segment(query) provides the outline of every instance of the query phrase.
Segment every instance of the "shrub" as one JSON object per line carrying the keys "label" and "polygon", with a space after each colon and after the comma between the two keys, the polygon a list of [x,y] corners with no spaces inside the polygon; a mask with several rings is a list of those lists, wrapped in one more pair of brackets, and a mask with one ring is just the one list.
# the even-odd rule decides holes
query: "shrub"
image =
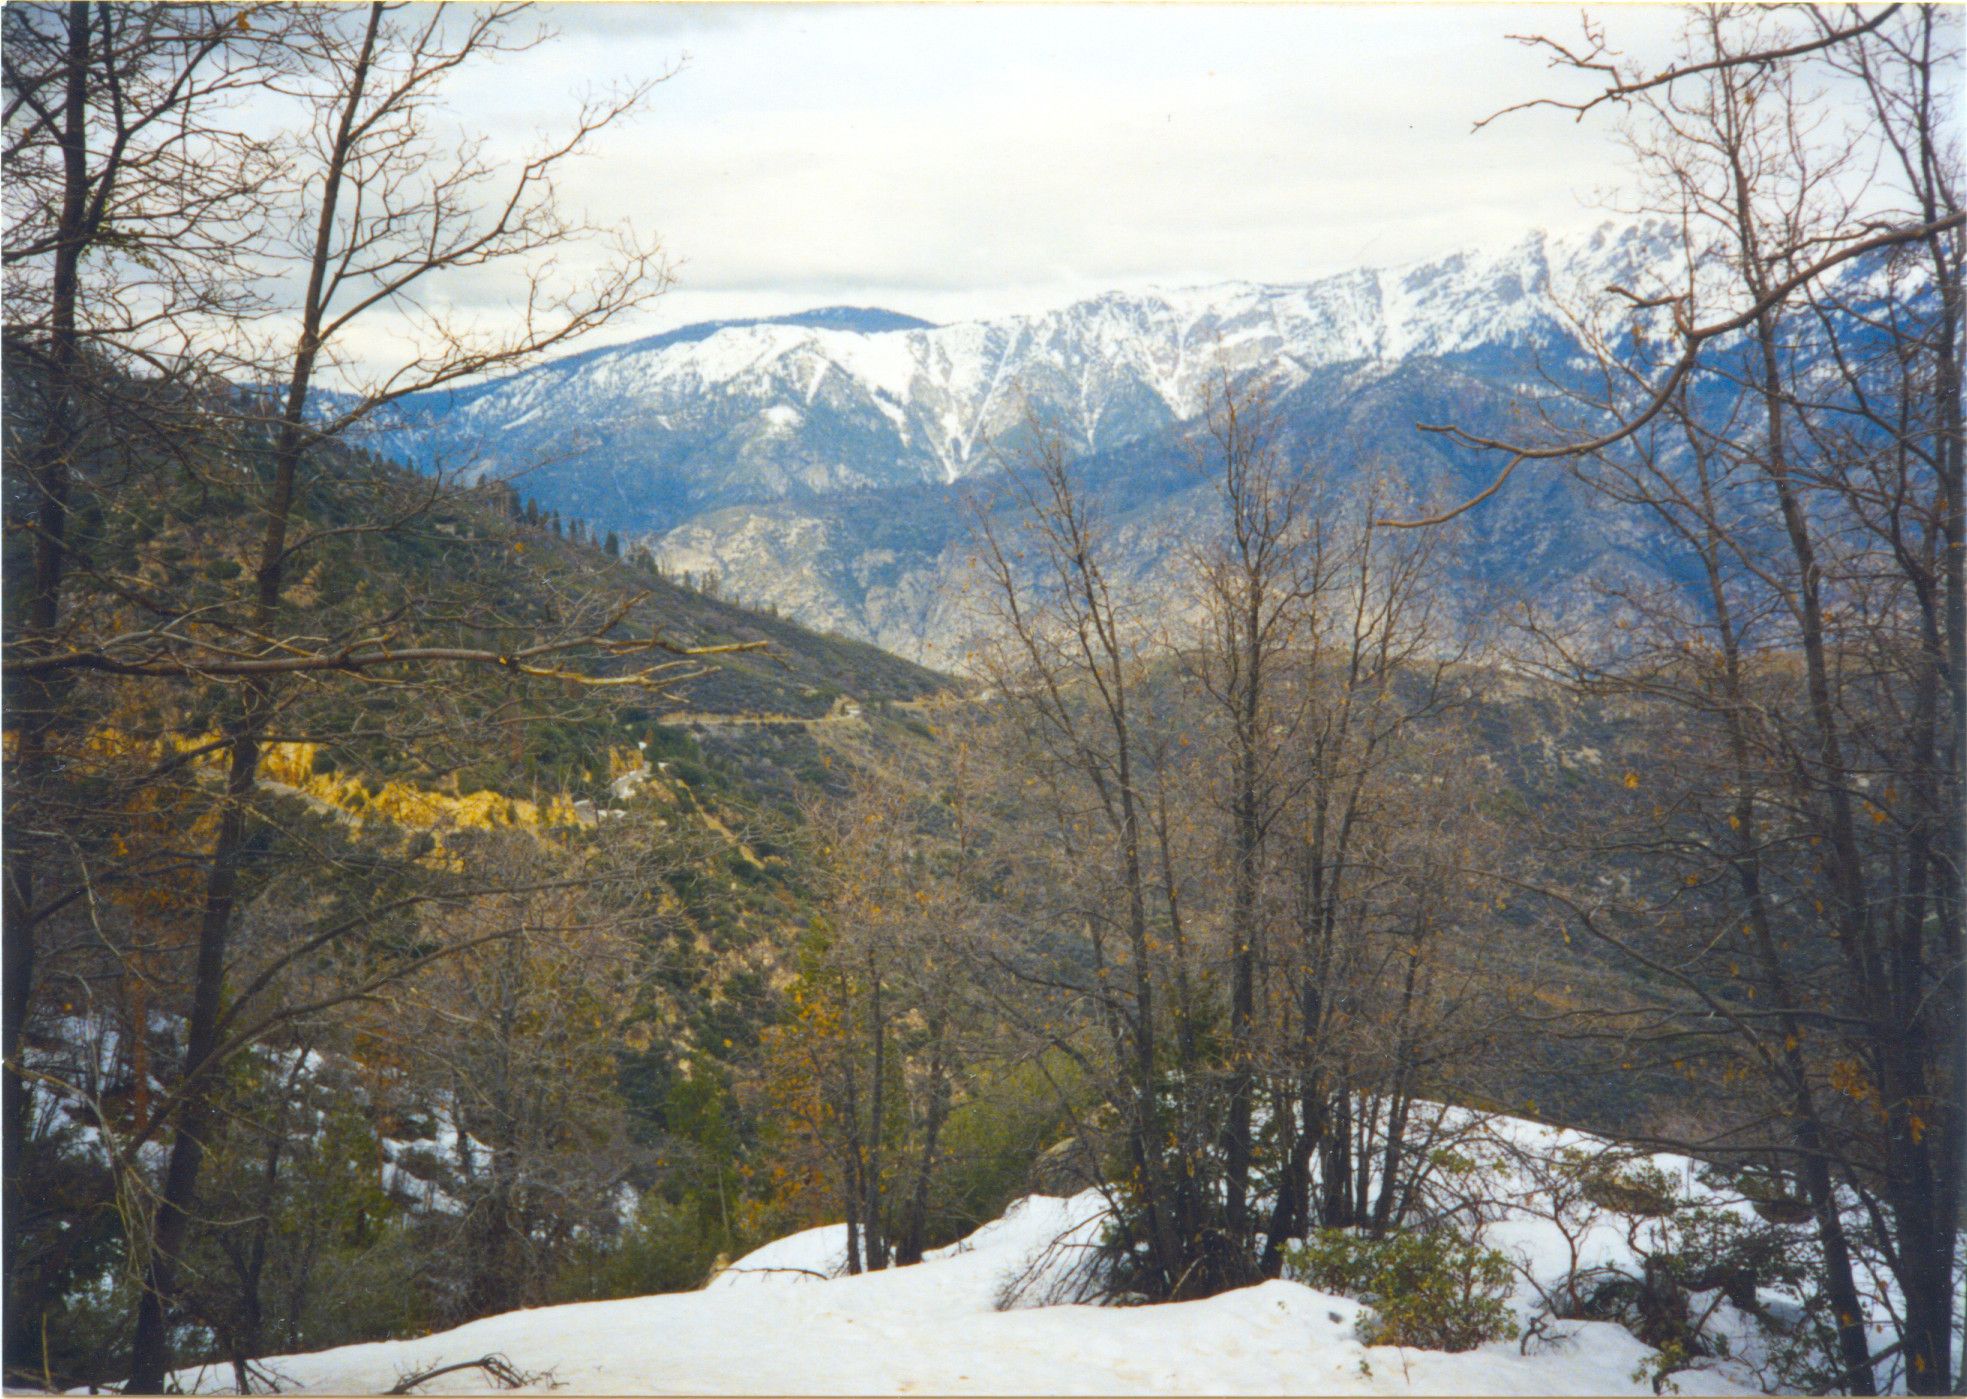
{"label": "shrub", "polygon": [[967,1097],[954,1105],[943,1131],[928,1225],[931,1246],[958,1239],[1001,1214],[1011,1201],[1032,1190],[1060,1194],[1073,1193],[1063,1181],[1036,1181],[1032,1171],[1045,1147],[1056,1141],[1071,1119],[1060,1093],[1068,1094],[1082,1110],[1089,1095],[1074,1065],[1053,1053],[1039,1063],[1016,1066],[998,1076],[976,1075]]}
{"label": "shrub", "polygon": [[635,1220],[614,1239],[591,1238],[582,1241],[563,1262],[547,1287],[549,1303],[612,1299],[692,1290],[701,1287],[717,1263],[716,1224],[686,1204],[672,1204],[653,1193],[644,1197]]}
{"label": "shrub", "polygon": [[1575,1172],[1584,1197],[1592,1203],[1608,1211],[1644,1219],[1663,1218],[1673,1213],[1682,1203],[1671,1179],[1656,1166],[1649,1163],[1626,1164],[1600,1159],[1580,1163]]}
{"label": "shrub", "polygon": [[1507,1302],[1514,1269],[1504,1254],[1444,1230],[1400,1233],[1377,1239],[1344,1230],[1326,1229],[1285,1250],[1289,1274],[1315,1287],[1367,1302],[1373,1311],[1361,1324],[1362,1338],[1369,1344],[1400,1345],[1450,1351],[1465,1351],[1492,1340],[1515,1338],[1519,1329]]}

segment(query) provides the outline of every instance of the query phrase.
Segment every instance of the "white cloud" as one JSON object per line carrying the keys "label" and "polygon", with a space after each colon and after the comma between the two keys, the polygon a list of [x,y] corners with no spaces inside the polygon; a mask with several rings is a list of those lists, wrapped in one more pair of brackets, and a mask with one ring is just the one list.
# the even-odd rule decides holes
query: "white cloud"
{"label": "white cloud", "polygon": [[[594,214],[658,232],[682,272],[678,288],[613,339],[693,320],[854,301],[944,319],[1043,306],[1107,286],[1225,279],[1299,280],[1360,263],[1391,263],[1599,219],[1590,196],[1618,174],[1612,121],[1531,111],[1473,133],[1475,120],[1509,103],[1552,92],[1557,79],[1508,33],[1575,30],[1576,14],[1561,7],[1412,5],[767,6],[565,5],[547,10],[560,40],[460,79],[455,89],[459,121],[513,152],[569,114],[580,92],[685,66],[656,90],[645,116],[606,135],[563,187]],[[1609,28],[1645,53],[1662,53],[1679,12],[1651,5],[1616,8]],[[489,283],[467,299],[497,298]]]}

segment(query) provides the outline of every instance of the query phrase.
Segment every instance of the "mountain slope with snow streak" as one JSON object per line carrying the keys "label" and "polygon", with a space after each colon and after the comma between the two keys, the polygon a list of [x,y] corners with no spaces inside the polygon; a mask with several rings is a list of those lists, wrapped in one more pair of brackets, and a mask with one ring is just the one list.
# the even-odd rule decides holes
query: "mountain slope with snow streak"
{"label": "mountain slope with snow streak", "polygon": [[722,505],[860,487],[960,480],[989,464],[989,443],[1021,421],[1027,401],[1085,452],[1110,448],[1196,416],[1217,376],[1261,369],[1286,391],[1328,365],[1555,345],[1566,333],[1553,297],[1575,298],[1657,263],[1660,248],[1642,229],[1559,240],[1537,233],[1502,251],[1468,252],[1405,267],[1357,270],[1296,286],[1228,282],[1206,287],[1107,293],[1048,312],[941,326],[866,330],[809,316],[747,322],[582,354],[491,385],[412,399],[388,447],[432,465],[493,472],[551,460],[554,506],[625,529],[666,528],[688,514]]}
{"label": "mountain slope with snow streak", "polygon": [[[1657,229],[1607,227],[1568,239],[1532,234],[1511,246],[1392,268],[1354,270],[1297,285],[1249,283],[1107,292],[1046,312],[935,326],[885,312],[853,308],[695,326],[550,362],[497,382],[418,396],[396,406],[374,445],[429,470],[508,477],[544,507],[653,548],[673,571],[720,576],[727,593],[937,666],[960,662],[971,630],[951,601],[962,594],[967,492],[992,493],[991,474],[1020,449],[1029,416],[1043,422],[1068,452],[1135,483],[1138,548],[1127,562],[1147,576],[1161,571],[1159,534],[1182,531],[1195,506],[1183,441],[1223,376],[1261,380],[1279,407],[1290,443],[1338,481],[1389,468],[1416,498],[1462,499],[1494,464],[1413,429],[1416,421],[1451,421],[1508,432],[1546,389],[1541,373],[1577,367],[1565,306],[1600,298],[1609,282],[1653,290],[1671,265]],[[1477,529],[1498,535],[1513,578],[1549,596],[1646,557],[1569,499],[1519,491],[1507,510],[1489,511]]]}

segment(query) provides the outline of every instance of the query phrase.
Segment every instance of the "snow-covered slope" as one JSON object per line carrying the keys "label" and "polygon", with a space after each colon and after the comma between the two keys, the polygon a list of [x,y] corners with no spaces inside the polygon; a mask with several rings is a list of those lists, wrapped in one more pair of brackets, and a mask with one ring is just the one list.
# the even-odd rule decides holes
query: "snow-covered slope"
{"label": "snow-covered slope", "polygon": [[[265,1362],[286,1389],[352,1393],[384,1391],[410,1373],[497,1353],[532,1380],[528,1388],[590,1393],[1327,1393],[1460,1394],[1651,1393],[1637,1374],[1653,1353],[1626,1331],[1608,1323],[1567,1321],[1548,1326],[1534,1343],[1498,1342],[1460,1354],[1363,1345],[1356,1334],[1361,1304],[1288,1281],[1274,1281],[1200,1301],[1130,1308],[1032,1305],[1098,1235],[1104,1201],[1091,1191],[1070,1199],[1030,1196],[970,1237],[909,1268],[853,1277],[840,1276],[845,1226],[827,1226],[782,1239],[740,1260],[702,1291],[510,1313],[421,1339],[354,1346]],[[1568,1245],[1520,1176],[1524,1192],[1488,1226],[1488,1241],[1512,1254],[1524,1272],[1514,1305],[1526,1319],[1569,1262]],[[1480,1126],[1502,1160],[1526,1152],[1545,1158],[1589,1139],[1535,1124],[1500,1118]],[[1580,1254],[1589,1265],[1632,1263],[1626,1224],[1609,1220],[1583,1231]],[[1748,1371],[1724,1363],[1720,1369],[1676,1372],[1674,1382],[1687,1394],[1742,1392]],[[430,1382],[427,1393],[483,1389],[484,1376],[463,1371]],[[223,1389],[230,1371],[182,1373],[185,1388]],[[1690,1162],[1662,1156],[1655,1163],[1698,1195]],[[1000,1311],[1008,1289],[1021,1280],[1020,1305]]]}
{"label": "snow-covered slope", "polygon": [[688,340],[668,337],[552,364],[489,387],[413,401],[407,417],[428,431],[399,434],[390,445],[431,459],[497,470],[545,447],[595,455],[589,466],[645,477],[659,524],[667,496],[696,507],[863,485],[959,480],[987,461],[989,442],[1021,419],[1026,399],[1091,452],[1195,416],[1215,375],[1261,368],[1286,390],[1326,365],[1551,344],[1563,331],[1551,298],[1590,293],[1655,261],[1656,246],[1643,231],[1608,229],[1562,241],[1534,232],[1515,246],[1394,268],[1357,270],[1296,286],[1229,282],[1198,288],[1108,293],[1049,312],[936,327],[862,331],[800,318],[734,324]]}
{"label": "snow-covered slope", "polygon": [[[1651,1393],[1630,1378],[1649,1350],[1624,1331],[1605,1323],[1576,1324],[1581,1333],[1561,1351],[1524,1357],[1511,1342],[1460,1354],[1364,1347],[1355,1336],[1360,1304],[1280,1280],[1198,1302],[1123,1309],[1080,1306],[995,1310],[999,1290],[1061,1232],[1096,1215],[1100,1198],[1091,1193],[1068,1200],[1031,1196],[977,1235],[910,1268],[822,1282],[803,1273],[740,1270],[822,1268],[837,1262],[843,1225],[768,1245],[701,1292],[545,1308],[493,1317],[419,1340],[362,1345],[269,1361],[266,1369],[305,1391],[376,1394],[406,1374],[498,1352],[544,1392],[554,1385],[575,1393],[900,1394],[911,1393],[1392,1393],[1455,1394]],[[476,1392],[487,1385],[482,1373],[465,1371],[431,1381],[425,1393]],[[230,1370],[181,1374],[186,1387],[225,1388]],[[1685,1393],[1737,1393],[1711,1376],[1693,1376]]]}

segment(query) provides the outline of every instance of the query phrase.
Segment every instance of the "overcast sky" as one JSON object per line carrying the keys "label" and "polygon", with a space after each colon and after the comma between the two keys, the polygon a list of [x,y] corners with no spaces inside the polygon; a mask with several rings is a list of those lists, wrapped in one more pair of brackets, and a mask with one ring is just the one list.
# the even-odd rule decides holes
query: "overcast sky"
{"label": "overcast sky", "polygon": [[[460,120],[518,151],[531,134],[563,123],[581,90],[677,69],[634,123],[606,135],[566,189],[594,215],[658,233],[680,276],[675,290],[609,340],[698,320],[845,303],[882,306],[941,321],[1050,306],[1105,288],[1239,279],[1293,281],[1360,264],[1394,263],[1604,219],[1602,193],[1619,178],[1613,114],[1522,113],[1475,133],[1474,120],[1527,96],[1577,91],[1506,35],[1537,30],[1574,36],[1579,16],[1572,6],[1414,5],[551,5],[543,12],[558,41],[461,78],[454,90]],[[1603,12],[1622,47],[1661,57],[1678,16],[1663,6],[1616,6]]]}

